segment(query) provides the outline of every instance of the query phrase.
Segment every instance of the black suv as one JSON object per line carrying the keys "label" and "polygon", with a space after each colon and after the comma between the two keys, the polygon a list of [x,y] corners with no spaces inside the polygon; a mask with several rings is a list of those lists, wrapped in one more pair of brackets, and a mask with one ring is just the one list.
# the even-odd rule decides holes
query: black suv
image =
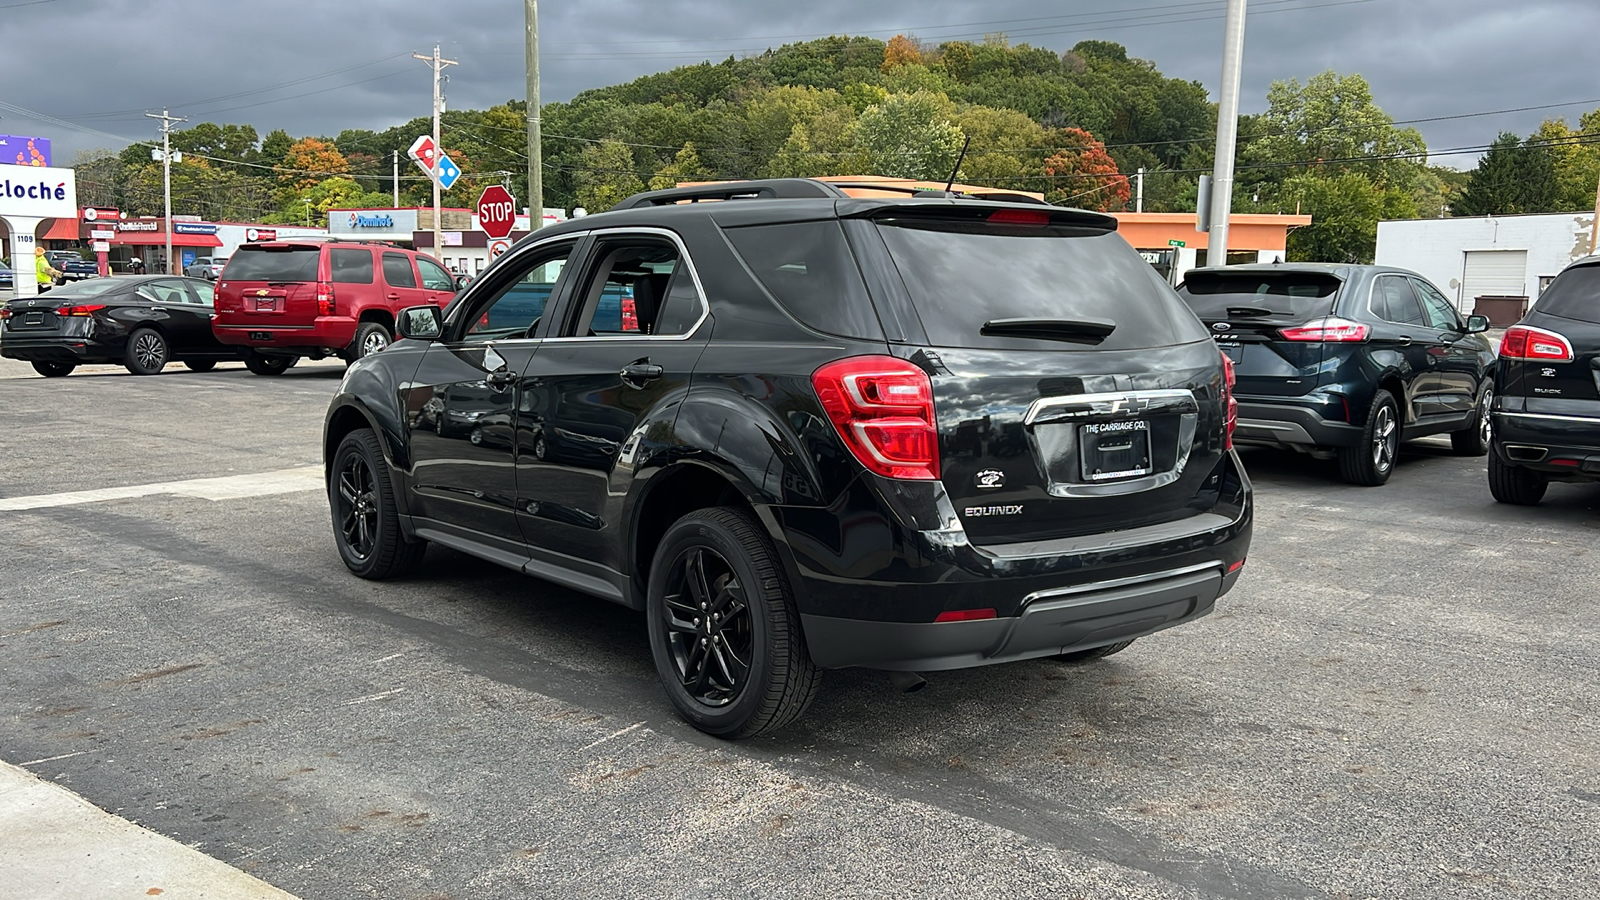
{"label": "black suv", "polygon": [[1504,334],[1500,350],[1499,394],[1493,408],[1492,450],[1488,464],[1488,479],[1492,494],[1499,502],[1530,505],[1540,502],[1550,481],[1600,482],[1600,256],[1591,256],[1572,264],[1560,274],[1538,300],[1532,311]]}
{"label": "black suv", "polygon": [[1179,291],[1236,365],[1239,411],[1238,442],[1299,450],[1320,458],[1337,457],[1344,480],[1369,487],[1386,483],[1393,471],[1401,441],[1448,432],[1456,453],[1481,456],[1487,452],[1495,352],[1483,333],[1490,325],[1483,316],[1463,319],[1438,289],[1414,271],[1376,266],[1309,264],[1264,264],[1194,269],[1187,273]]}
{"label": "black suv", "polygon": [[[859,199],[825,183],[796,178],[638,194],[611,211],[540,230],[505,253],[447,308],[407,308],[397,324],[404,340],[351,366],[327,414],[324,447],[336,548],[356,575],[377,579],[409,571],[431,541],[646,612],[650,641],[664,688],[683,717],[709,733],[742,738],[798,717],[816,691],[819,669],[858,666],[895,671],[903,687],[921,685],[914,673],[1041,657],[1088,659],[1120,651],[1136,638],[1205,615],[1236,580],[1251,538],[1251,488],[1232,448],[1228,365],[1204,328],[1101,213],[954,197]],[[627,300],[621,321],[604,311],[620,296]]]}

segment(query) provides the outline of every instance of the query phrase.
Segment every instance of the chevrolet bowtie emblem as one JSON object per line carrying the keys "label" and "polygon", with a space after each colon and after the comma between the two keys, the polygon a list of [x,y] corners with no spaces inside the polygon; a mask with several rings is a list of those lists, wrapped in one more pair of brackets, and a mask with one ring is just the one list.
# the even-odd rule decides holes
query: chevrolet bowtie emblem
{"label": "chevrolet bowtie emblem", "polygon": [[258,296],[263,297],[268,295],[269,291],[266,289],[260,289],[256,292]]}

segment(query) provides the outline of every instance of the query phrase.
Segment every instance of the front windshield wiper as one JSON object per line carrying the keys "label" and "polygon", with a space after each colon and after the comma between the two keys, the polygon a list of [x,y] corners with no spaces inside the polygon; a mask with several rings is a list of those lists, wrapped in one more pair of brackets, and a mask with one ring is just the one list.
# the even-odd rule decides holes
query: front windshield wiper
{"label": "front windshield wiper", "polygon": [[1116,329],[1116,323],[1107,320],[1089,319],[1075,320],[1039,318],[1010,318],[990,320],[984,323],[979,332],[985,336],[1007,336],[1059,341],[1092,345],[1098,345]]}

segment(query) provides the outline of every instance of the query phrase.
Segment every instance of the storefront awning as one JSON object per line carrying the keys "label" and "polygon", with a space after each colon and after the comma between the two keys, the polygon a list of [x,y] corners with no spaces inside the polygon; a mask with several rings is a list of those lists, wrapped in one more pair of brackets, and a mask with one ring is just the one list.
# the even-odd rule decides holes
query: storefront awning
{"label": "storefront awning", "polygon": [[[166,232],[120,232],[109,243],[114,246],[165,247],[167,240]],[[222,242],[215,234],[189,234],[180,233],[172,235],[172,247],[200,247],[213,248],[223,246]]]}

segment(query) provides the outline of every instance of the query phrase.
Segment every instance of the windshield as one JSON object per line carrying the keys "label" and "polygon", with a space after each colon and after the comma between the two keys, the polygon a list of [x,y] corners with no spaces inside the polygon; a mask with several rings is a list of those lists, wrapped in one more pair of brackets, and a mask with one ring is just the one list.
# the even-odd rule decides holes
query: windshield
{"label": "windshield", "polygon": [[1197,315],[1207,318],[1264,316],[1310,319],[1331,314],[1341,281],[1331,274],[1316,272],[1264,272],[1256,271],[1222,272],[1195,271],[1188,274],[1179,292]]}
{"label": "windshield", "polygon": [[1600,325],[1600,265],[1585,265],[1571,268],[1560,274],[1539,298],[1534,306],[1535,311],[1557,316]]}
{"label": "windshield", "polygon": [[[1207,339],[1208,333],[1153,269],[1118,234],[1052,227],[1029,232],[987,230],[906,219],[878,226],[933,343],[941,346],[1069,350],[1150,348]],[[1018,318],[1065,321],[1108,320],[1117,326],[1101,343],[1090,345],[1045,341],[1034,338],[980,334],[987,321]]]}
{"label": "windshield", "polygon": [[317,281],[320,249],[311,246],[280,249],[241,250],[240,254],[228,267],[227,276],[230,281],[265,282],[287,282],[302,283]]}

